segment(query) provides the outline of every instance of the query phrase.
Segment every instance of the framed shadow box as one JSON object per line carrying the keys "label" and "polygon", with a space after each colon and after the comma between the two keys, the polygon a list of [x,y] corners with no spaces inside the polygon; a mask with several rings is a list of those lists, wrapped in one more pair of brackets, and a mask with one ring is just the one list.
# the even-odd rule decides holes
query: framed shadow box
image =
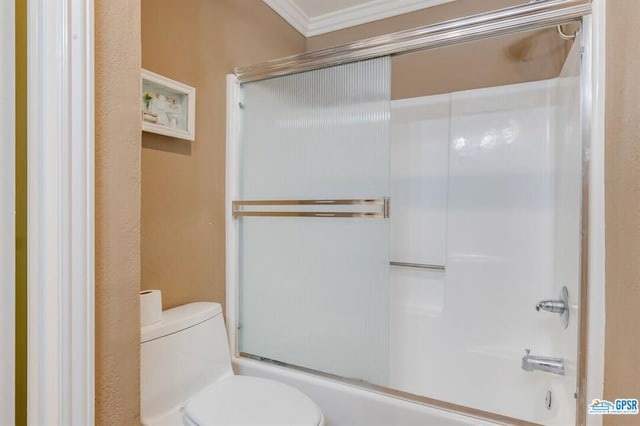
{"label": "framed shadow box", "polygon": [[142,119],[142,130],[144,131],[192,141],[195,139],[195,100],[196,92],[195,88],[147,70],[142,69],[141,73],[142,85],[141,101]]}

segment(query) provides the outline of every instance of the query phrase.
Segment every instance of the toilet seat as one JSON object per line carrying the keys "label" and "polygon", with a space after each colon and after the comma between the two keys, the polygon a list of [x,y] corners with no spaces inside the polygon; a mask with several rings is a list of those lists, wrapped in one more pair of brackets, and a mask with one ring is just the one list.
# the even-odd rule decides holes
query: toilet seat
{"label": "toilet seat", "polygon": [[279,382],[255,377],[234,375],[218,381],[208,386],[190,400],[184,409],[184,424],[196,426],[241,425],[284,425],[317,426],[324,423],[322,414],[318,406],[304,394],[291,386]]}

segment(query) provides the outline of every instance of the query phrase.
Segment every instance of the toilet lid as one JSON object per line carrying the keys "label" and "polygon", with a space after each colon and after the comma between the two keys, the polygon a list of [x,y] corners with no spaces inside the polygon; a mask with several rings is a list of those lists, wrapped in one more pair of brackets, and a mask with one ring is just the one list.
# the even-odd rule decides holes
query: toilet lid
{"label": "toilet lid", "polygon": [[321,411],[313,401],[301,392],[290,386],[279,382],[255,377],[234,375],[214,383],[206,388],[193,398],[186,406],[184,410],[185,420],[200,426],[227,425],[311,425],[316,426],[320,424],[322,417]]}

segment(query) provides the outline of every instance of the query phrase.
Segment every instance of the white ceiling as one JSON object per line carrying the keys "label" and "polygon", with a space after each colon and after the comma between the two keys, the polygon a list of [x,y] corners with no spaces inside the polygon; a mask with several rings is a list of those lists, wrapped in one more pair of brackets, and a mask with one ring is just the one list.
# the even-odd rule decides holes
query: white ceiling
{"label": "white ceiling", "polygon": [[357,25],[447,3],[455,0],[262,0],[307,38],[309,37]]}

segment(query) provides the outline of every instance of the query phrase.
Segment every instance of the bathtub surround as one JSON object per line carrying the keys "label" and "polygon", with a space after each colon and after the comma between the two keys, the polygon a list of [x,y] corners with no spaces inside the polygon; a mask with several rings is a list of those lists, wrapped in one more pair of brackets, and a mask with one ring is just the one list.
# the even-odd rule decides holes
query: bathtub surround
{"label": "bathtub surround", "polygon": [[140,103],[139,99],[140,81],[140,5],[138,1],[118,0],[95,0],[95,119],[96,137],[95,141],[96,215],[96,280],[95,303],[96,335],[96,390],[95,423],[99,425],[139,425],[139,398],[140,320],[139,307],[140,271]]}
{"label": "bathtub surround", "polygon": [[199,300],[225,302],[225,146],[226,74],[232,73],[235,66],[249,64],[305,51],[305,39],[262,1],[211,0],[192,0],[177,2],[170,0],[142,0],[142,64],[144,68],[195,87],[197,91],[196,141],[189,142],[149,133],[142,133],[142,289],[162,289],[164,309]]}
{"label": "bathtub surround", "polygon": [[[575,299],[579,286],[580,147],[579,138],[579,50],[576,44],[570,59],[574,67],[557,79],[465,91],[452,94],[392,101],[391,174],[391,258],[447,266],[443,270],[391,267],[390,388],[543,424],[572,424],[575,413],[575,370],[568,370],[564,377],[523,374],[517,362],[530,346],[540,353],[561,356],[568,365],[576,362],[577,331],[576,310],[567,330],[561,327],[558,318],[531,309],[534,302],[560,293],[559,283],[565,283]],[[547,389],[553,389],[554,410],[534,409],[532,401],[543,401]],[[496,296],[500,295],[501,309],[491,309]],[[459,326],[473,317],[473,328]],[[505,317],[509,318],[509,327],[502,326]]]}

